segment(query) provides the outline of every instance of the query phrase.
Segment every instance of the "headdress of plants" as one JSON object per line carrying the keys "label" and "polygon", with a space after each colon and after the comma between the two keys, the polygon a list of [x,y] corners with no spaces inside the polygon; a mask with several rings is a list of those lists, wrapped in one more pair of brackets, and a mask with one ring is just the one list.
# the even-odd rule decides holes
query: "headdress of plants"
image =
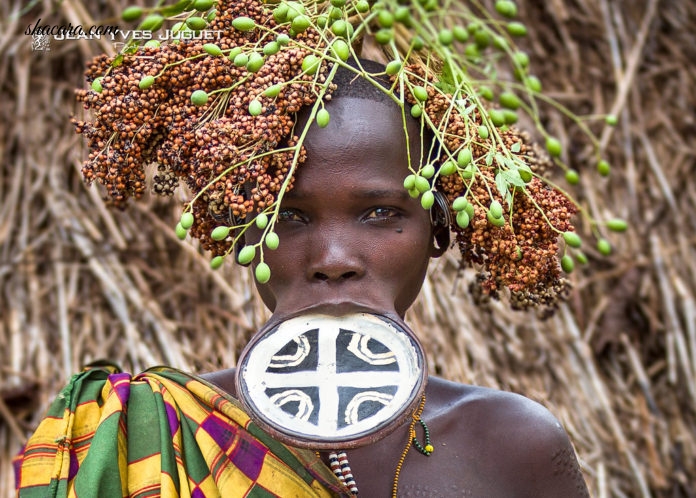
{"label": "headdress of plants", "polygon": [[[280,205],[306,155],[302,144],[307,130],[294,126],[296,113],[307,105],[311,122],[325,127],[331,118],[323,103],[330,98],[337,69],[342,66],[371,81],[402,107],[404,120],[416,120],[435,137],[430,164],[413,164],[403,186],[429,210],[439,190],[449,200],[453,231],[464,262],[480,270],[479,284],[485,293],[494,296],[507,287],[514,308],[553,307],[568,287],[562,273],[573,270],[574,261],[586,262],[570,218],[579,206],[546,176],[554,163],[565,169],[568,183],[577,183],[577,173],[561,162],[561,143],[542,128],[537,103],[549,103],[576,121],[597,148],[597,140],[580,119],[543,95],[539,80],[530,73],[527,55],[515,47],[514,38],[526,35],[526,26],[514,20],[517,11],[514,1],[497,0],[494,13],[486,11],[478,1],[418,0],[329,0],[286,0],[264,3],[258,0],[185,0],[147,10],[131,6],[122,13],[124,21],[140,21],[139,29],[154,32],[165,26],[175,35],[164,42],[130,43],[115,57],[101,56],[92,61],[85,73],[90,89],[78,90],[78,98],[91,113],[87,121],[74,121],[78,132],[87,137],[90,153],[82,169],[86,180],[102,183],[111,202],[119,208],[146,192],[146,167],[156,165],[152,189],[167,196],[183,181],[192,193],[175,231],[183,239],[189,234],[211,252],[214,269],[240,245],[244,232],[253,222],[264,232],[259,243],[236,250],[237,261],[244,264],[257,257],[256,278],[261,284],[272,277],[263,254],[282,243],[274,231]],[[353,62],[366,39],[375,41],[389,61],[383,74],[371,74]],[[599,252],[608,253],[611,247],[601,236],[601,229],[624,230],[621,219],[599,223],[581,209],[597,239]],[[528,135],[515,128],[519,112],[530,116],[546,146],[532,143]],[[608,165],[596,152],[600,173],[607,173]],[[506,66],[512,76],[507,81],[497,71]],[[375,79],[387,77],[393,84],[387,89]]]}

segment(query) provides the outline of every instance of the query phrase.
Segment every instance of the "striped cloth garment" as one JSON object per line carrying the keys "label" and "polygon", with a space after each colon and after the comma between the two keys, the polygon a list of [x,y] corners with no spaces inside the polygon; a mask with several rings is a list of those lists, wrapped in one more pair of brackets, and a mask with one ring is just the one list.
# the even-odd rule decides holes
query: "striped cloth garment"
{"label": "striped cloth garment", "polygon": [[275,441],[254,424],[236,400],[200,378],[170,368],[156,367],[136,376],[122,372],[115,365],[102,364],[91,366],[75,376],[59,394],[36,431],[15,460],[17,497],[26,498],[69,497],[89,498],[202,497],[297,498],[350,496],[326,465],[311,451],[292,448]]}

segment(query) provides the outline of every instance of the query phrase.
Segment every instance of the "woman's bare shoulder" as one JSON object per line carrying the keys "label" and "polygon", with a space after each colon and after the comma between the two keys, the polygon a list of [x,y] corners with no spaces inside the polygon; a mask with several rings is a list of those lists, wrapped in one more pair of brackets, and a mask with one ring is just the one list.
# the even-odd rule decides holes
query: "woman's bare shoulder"
{"label": "woman's bare shoulder", "polygon": [[529,398],[510,392],[452,382],[431,376],[426,390],[427,400],[424,418],[429,418],[448,442],[458,448],[455,452],[475,458],[479,475],[499,476],[497,484],[503,488],[519,490],[518,496],[555,496],[584,497],[589,496],[571,444],[567,434],[558,420],[547,408]]}

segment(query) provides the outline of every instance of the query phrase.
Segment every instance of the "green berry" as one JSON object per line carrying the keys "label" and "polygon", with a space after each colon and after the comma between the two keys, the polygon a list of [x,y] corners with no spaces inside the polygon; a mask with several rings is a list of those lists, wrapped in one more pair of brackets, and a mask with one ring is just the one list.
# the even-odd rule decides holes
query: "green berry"
{"label": "green berry", "polygon": [[267,283],[270,279],[271,275],[271,271],[269,266],[265,262],[261,262],[256,266],[255,271],[255,277],[258,283],[263,284]]}
{"label": "green berry", "polygon": [[244,16],[236,17],[232,22],[232,26],[236,29],[240,31],[250,31],[254,29],[256,24],[254,20],[248,17]]}
{"label": "green berry", "polygon": [[575,258],[577,262],[584,265],[588,263],[588,259],[586,255],[585,254],[581,252],[577,252],[575,255]]}
{"label": "green berry", "polygon": [[194,222],[194,217],[192,213],[190,212],[186,212],[182,214],[180,221],[180,225],[186,230],[190,229],[192,226]]}
{"label": "green berry", "polygon": [[303,60],[302,64],[302,68],[303,72],[309,75],[314,75],[319,68],[321,62],[319,58],[312,54],[308,54]]}
{"label": "green berry", "polygon": [[228,59],[233,62],[235,58],[242,53],[242,48],[240,47],[233,47],[228,54]]}
{"label": "green berry", "polygon": [[577,185],[579,182],[579,174],[576,170],[572,169],[569,169],[565,174],[565,178],[567,182],[571,185]]}
{"label": "green berry", "polygon": [[195,10],[202,12],[206,11],[211,8],[214,4],[216,0],[195,0],[193,6]]}
{"label": "green berry", "polygon": [[264,241],[267,248],[271,250],[275,250],[278,248],[279,244],[279,239],[278,235],[274,232],[270,232],[266,234]]}
{"label": "green berry", "polygon": [[393,26],[395,19],[393,14],[387,10],[381,10],[378,14],[377,22],[381,28],[390,28]]}
{"label": "green berry", "polygon": [[389,28],[387,29],[381,29],[376,32],[374,37],[376,42],[381,45],[385,45],[390,43],[393,39],[394,34],[393,29]]}
{"label": "green berry", "polygon": [[194,31],[199,31],[205,29],[207,25],[207,23],[203,18],[199,17],[189,17],[185,22],[190,29]]}
{"label": "green berry", "polygon": [[415,51],[419,51],[423,49],[425,45],[425,43],[422,37],[418,36],[414,36],[411,41],[411,45]]}
{"label": "green berry", "polygon": [[370,5],[368,1],[366,0],[360,0],[355,4],[355,8],[357,12],[361,13],[365,13],[369,11],[370,9]]}
{"label": "green berry", "polygon": [[438,40],[442,45],[447,46],[451,45],[452,44],[454,40],[454,36],[452,31],[448,29],[444,28],[446,29],[441,29],[438,34]]}
{"label": "green berry", "polygon": [[348,44],[342,39],[336,39],[332,44],[332,52],[335,57],[343,61],[347,61],[350,56],[350,48]]}
{"label": "green berry", "polygon": [[411,13],[409,7],[404,5],[400,5],[395,8],[394,14],[394,19],[398,22],[405,24],[410,24],[412,20]]}
{"label": "green berry", "polygon": [[613,218],[615,219],[608,220],[606,223],[607,228],[612,231],[617,232],[623,232],[627,230],[628,226],[627,222],[625,220],[617,218]]}
{"label": "green berry", "polygon": [[290,37],[286,34],[282,33],[278,35],[276,39],[277,43],[281,46],[286,46],[288,45],[290,41]]}
{"label": "green berry", "polygon": [[517,14],[517,8],[516,4],[512,1],[508,0],[497,0],[495,4],[495,10],[501,15],[508,18],[514,18]]}
{"label": "green berry", "polygon": [[177,223],[176,227],[175,228],[175,233],[178,238],[182,240],[186,239],[187,233],[187,229],[184,228],[181,223]]}
{"label": "green berry", "polygon": [[561,267],[565,273],[571,273],[574,269],[574,262],[570,255],[564,255],[561,259]]}
{"label": "green berry", "polygon": [[413,118],[420,118],[422,115],[422,108],[418,105],[416,104],[411,107],[410,113]]}
{"label": "green berry", "polygon": [[507,91],[500,94],[499,99],[500,104],[504,107],[508,109],[515,110],[519,108],[521,104],[521,102],[518,96],[511,92]]}
{"label": "green berry", "polygon": [[161,15],[155,14],[147,17],[143,20],[139,27],[141,29],[147,31],[156,31],[161,28],[164,22],[164,18]]}
{"label": "green berry", "polygon": [[512,36],[517,37],[521,37],[526,36],[527,32],[527,28],[523,23],[517,22],[510,22],[507,26],[508,33]]}
{"label": "green berry", "polygon": [[215,270],[221,267],[224,261],[224,257],[222,256],[216,256],[210,261],[210,265],[211,269]]}
{"label": "green berry", "polygon": [[424,192],[421,198],[421,205],[424,209],[428,210],[429,209],[433,206],[434,202],[434,194],[431,190],[427,190],[429,191]]}
{"label": "green berry", "polygon": [[477,45],[473,43],[468,43],[465,48],[464,53],[468,60],[474,62],[479,62],[481,54],[480,50]]}
{"label": "green berry", "polygon": [[278,6],[274,8],[272,13],[274,19],[277,23],[282,24],[286,22],[289,9],[288,4],[283,2],[278,5]]}
{"label": "green berry", "polygon": [[475,209],[473,204],[469,203],[465,206],[464,210],[468,215],[470,219],[474,219],[473,218],[475,214]]}
{"label": "green berry", "polygon": [[494,94],[491,88],[490,88],[486,86],[483,86],[479,88],[479,95],[486,100],[491,101],[494,99]]}
{"label": "green berry", "polygon": [[580,237],[575,232],[569,231],[563,232],[563,237],[567,245],[574,248],[578,248],[582,246],[582,241]]}
{"label": "green berry", "polygon": [[518,172],[520,176],[520,177],[525,183],[529,183],[532,179],[533,177],[533,173],[529,167],[525,165],[518,168]]}
{"label": "green berry", "polygon": [[411,190],[415,188],[415,185],[416,175],[412,174],[409,174],[404,180],[403,185],[406,190]]}
{"label": "green berry", "polygon": [[489,118],[493,124],[493,125],[497,127],[503,127],[506,123],[505,119],[505,115],[503,111],[498,109],[490,109],[488,115],[489,113]]}
{"label": "green berry", "polygon": [[455,173],[457,169],[457,163],[453,160],[446,160],[442,165],[439,170],[439,174],[442,176],[447,176]]}
{"label": "green berry", "polygon": [[458,197],[453,201],[452,205],[452,209],[459,212],[460,211],[464,211],[466,207],[469,203],[467,199],[464,197]]}
{"label": "green berry", "polygon": [[101,93],[103,89],[101,82],[101,81],[103,77],[98,77],[92,81],[91,86],[92,90],[93,90],[98,93]]}
{"label": "green berry", "polygon": [[237,257],[238,262],[243,265],[249,264],[254,258],[256,254],[256,246],[250,245],[251,246],[246,246],[241,249]]}
{"label": "green berry", "polygon": [[607,256],[611,254],[612,250],[612,248],[610,242],[606,239],[602,238],[597,241],[597,248],[601,255]]}
{"label": "green berry", "polygon": [[297,33],[303,33],[311,25],[311,21],[307,16],[303,15],[299,15],[293,19],[291,25],[293,30]]}
{"label": "green berry", "polygon": [[423,193],[430,190],[431,186],[427,179],[422,176],[416,174],[415,179],[415,188],[421,193]]}
{"label": "green berry", "polygon": [[160,41],[156,40],[148,40],[143,46],[143,47],[148,48],[156,48],[160,47],[161,43]]}
{"label": "green berry", "polygon": [[394,75],[398,73],[401,70],[402,66],[401,62],[395,60],[390,62],[389,62],[386,67],[386,73],[389,75]]}
{"label": "green berry", "polygon": [[493,46],[497,49],[503,52],[507,52],[509,48],[508,42],[507,41],[504,37],[500,36],[495,36],[492,38],[493,42]]}
{"label": "green berry", "polygon": [[216,241],[220,241],[225,240],[228,236],[230,231],[230,227],[226,226],[217,226],[211,233],[211,238]]}
{"label": "green berry", "polygon": [[420,192],[416,189],[415,188],[408,190],[408,193],[411,198],[416,199],[420,196]]}
{"label": "green berry", "polygon": [[262,112],[263,108],[262,104],[259,100],[255,99],[254,99],[250,101],[248,108],[249,114],[252,116],[259,116]]}
{"label": "green berry", "polygon": [[342,19],[337,19],[331,26],[331,31],[337,36],[345,36],[348,30],[346,21]]}
{"label": "green berry", "polygon": [[458,164],[460,168],[462,168],[468,165],[471,161],[471,151],[468,147],[459,151],[459,154],[457,154],[457,164]]}
{"label": "green berry", "polygon": [[345,6],[346,2],[346,0],[331,0],[330,2],[332,6],[338,8],[342,8]]}
{"label": "green berry", "polygon": [[474,41],[477,47],[481,50],[483,50],[488,47],[491,43],[491,37],[488,31],[482,30],[478,30],[474,35]]}
{"label": "green berry", "polygon": [[478,134],[480,138],[486,140],[489,136],[489,129],[484,125],[480,125],[478,128]]}
{"label": "green berry", "polygon": [[203,90],[195,90],[191,95],[191,101],[194,105],[198,106],[202,106],[206,104],[208,100],[208,93]]}
{"label": "green berry", "polygon": [[211,22],[216,18],[217,14],[217,10],[215,9],[214,9],[207,13],[206,20],[209,24]]}
{"label": "green berry", "polygon": [[497,227],[501,227],[505,225],[505,221],[503,217],[502,216],[497,218],[493,216],[490,210],[487,213],[487,220],[493,225]]}
{"label": "green berry", "polygon": [[507,109],[503,109],[503,113],[506,125],[511,125],[517,123],[518,119],[518,115],[515,111]]}
{"label": "green berry", "polygon": [[321,128],[323,128],[327,127],[330,121],[330,116],[329,112],[325,109],[320,109],[317,113],[316,117],[316,121],[317,125]]}
{"label": "green berry", "polygon": [[549,136],[546,140],[546,149],[552,157],[560,157],[562,151],[562,147],[560,141],[554,137]]}
{"label": "green berry", "polygon": [[268,223],[268,216],[264,213],[260,213],[256,216],[255,220],[255,224],[257,228],[261,230],[265,229]]}
{"label": "green berry", "polygon": [[462,210],[462,211],[458,212],[456,216],[456,222],[459,227],[463,229],[465,229],[469,226],[470,220],[470,218],[467,212]]}
{"label": "green berry", "polygon": [[233,64],[237,67],[241,67],[246,66],[249,60],[249,56],[244,53],[240,53],[234,57]]}
{"label": "green berry", "polygon": [[264,57],[257,53],[253,53],[249,56],[249,60],[246,64],[246,68],[248,72],[254,73],[258,72],[263,66],[265,62]]}
{"label": "green berry", "polygon": [[270,56],[276,54],[280,49],[280,44],[276,41],[271,41],[267,43],[266,43],[263,48],[263,54],[266,56]]}
{"label": "green berry", "polygon": [[598,173],[602,176],[608,176],[610,173],[610,164],[605,160],[600,160],[597,165],[597,169]]}
{"label": "green berry", "polygon": [[142,8],[138,6],[130,6],[122,11],[121,17],[123,21],[128,22],[134,21],[138,19],[142,16],[143,12]]}
{"label": "green berry", "polygon": [[423,102],[428,99],[428,93],[425,87],[421,86],[415,86],[413,89],[413,94],[418,101]]}
{"label": "green berry", "polygon": [[612,126],[616,126],[618,123],[618,118],[614,115],[608,115],[605,117],[605,121],[607,125]]}
{"label": "green berry", "polygon": [[495,200],[491,202],[489,209],[489,212],[493,218],[501,218],[503,214],[503,210],[502,206],[500,202],[496,200]]}
{"label": "green berry", "polygon": [[542,90],[542,85],[538,77],[532,75],[527,77],[524,81],[527,88],[531,91],[536,93],[540,93]]}
{"label": "green berry", "polygon": [[274,98],[278,96],[282,88],[282,84],[274,84],[264,90],[263,95],[270,98]]}
{"label": "green berry", "polygon": [[529,56],[526,52],[520,51],[519,51],[514,54],[514,60],[519,67],[523,68],[523,69],[528,67],[530,59],[529,60]]}
{"label": "green berry", "polygon": [[461,26],[457,25],[452,28],[452,32],[455,40],[461,43],[468,41],[469,35],[468,30],[465,28]]}
{"label": "green berry", "polygon": [[428,164],[422,168],[420,172],[420,175],[425,178],[428,179],[432,178],[435,173],[435,169],[433,165],[432,164]]}
{"label": "green berry", "polygon": [[222,55],[222,51],[220,47],[217,45],[213,43],[207,43],[203,45],[203,48],[205,52],[212,56],[218,56]]}

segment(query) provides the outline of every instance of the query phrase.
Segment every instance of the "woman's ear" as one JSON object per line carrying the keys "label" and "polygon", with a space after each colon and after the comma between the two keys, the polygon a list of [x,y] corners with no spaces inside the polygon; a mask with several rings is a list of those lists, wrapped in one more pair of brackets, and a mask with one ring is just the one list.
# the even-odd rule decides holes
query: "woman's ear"
{"label": "woman's ear", "polygon": [[451,218],[449,205],[445,196],[440,191],[435,191],[435,201],[430,210],[430,216],[433,238],[433,248],[431,253],[431,257],[439,257],[449,248],[450,242],[450,228]]}

